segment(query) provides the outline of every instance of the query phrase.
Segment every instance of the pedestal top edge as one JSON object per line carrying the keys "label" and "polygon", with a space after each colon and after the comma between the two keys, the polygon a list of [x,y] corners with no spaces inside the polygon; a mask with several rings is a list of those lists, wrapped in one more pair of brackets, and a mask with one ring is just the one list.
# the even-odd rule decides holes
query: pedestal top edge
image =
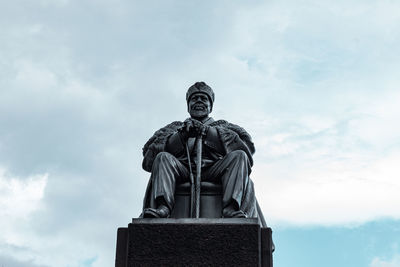
{"label": "pedestal top edge", "polygon": [[193,218],[181,218],[177,219],[173,218],[132,218],[132,224],[242,224],[251,225],[258,224],[258,218],[197,218],[199,219]]}

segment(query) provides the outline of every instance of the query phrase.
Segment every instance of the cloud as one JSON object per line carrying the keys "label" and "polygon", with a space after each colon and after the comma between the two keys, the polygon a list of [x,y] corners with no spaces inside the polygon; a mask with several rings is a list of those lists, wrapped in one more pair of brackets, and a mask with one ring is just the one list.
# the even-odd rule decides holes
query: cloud
{"label": "cloud", "polygon": [[[3,254],[5,251],[14,250],[26,246],[27,233],[31,232],[31,220],[34,213],[43,209],[43,198],[48,179],[48,174],[40,174],[24,178],[12,176],[5,168],[0,167],[0,216],[2,219],[0,222],[0,235],[2,242],[0,242],[0,246]],[[2,259],[2,264],[13,260],[6,257]],[[25,266],[24,263],[20,262],[21,266]],[[10,254],[16,256],[18,252],[14,254]]]}
{"label": "cloud", "polygon": [[48,178],[48,174],[31,176],[23,180],[19,177],[11,177],[4,168],[0,168],[0,192],[2,193],[0,199],[0,206],[1,204],[0,214],[3,218],[7,218],[7,221],[3,221],[3,229],[11,226],[16,221],[21,220],[26,221],[32,213],[40,209],[41,207],[41,201],[43,197]]}
{"label": "cloud", "polygon": [[37,265],[32,262],[33,261],[18,261],[11,257],[5,256],[0,255],[0,262],[1,266],[8,267],[6,266],[19,267],[46,267],[43,265]]}
{"label": "cloud", "polygon": [[254,127],[256,135],[255,143],[259,144],[253,176],[257,183],[260,201],[264,206],[266,217],[273,221],[282,221],[298,224],[323,224],[328,225],[337,224],[360,223],[384,217],[400,218],[400,210],[396,204],[400,202],[398,192],[400,185],[398,179],[400,168],[398,164],[400,160],[399,145],[400,130],[394,122],[400,110],[397,104],[399,93],[391,92],[374,98],[370,105],[366,105],[354,103],[352,110],[343,119],[339,117],[315,115],[301,116],[295,120],[291,118],[281,121],[271,119],[264,124]]}
{"label": "cloud", "polygon": [[[346,161],[335,161],[329,162],[314,161],[306,163],[302,161],[290,167],[281,165],[264,166],[253,176],[259,177],[261,172],[267,176],[266,181],[257,178],[258,194],[261,203],[265,203],[263,207],[266,215],[272,222],[281,221],[293,224],[319,224],[327,225],[338,224],[361,223],[384,217],[400,218],[400,210],[397,204],[400,200],[398,193],[400,186],[397,178],[400,170],[397,163],[400,159],[400,155],[392,155],[363,167],[364,163],[352,158]],[[286,168],[277,171],[273,168]],[[301,167],[295,165],[304,165]]]}
{"label": "cloud", "polygon": [[0,144],[1,186],[7,191],[0,199],[10,220],[0,222],[9,229],[0,243],[3,252],[19,261],[35,264],[65,266],[111,266],[114,260],[116,228],[126,224],[139,214],[148,174],[141,170],[141,148],[154,131],[166,124],[187,117],[184,92],[194,81],[203,80],[215,88],[216,98],[213,116],[241,125],[253,135],[257,150],[253,176],[259,200],[269,224],[283,222],[301,224],[335,224],[366,221],[382,216],[399,217],[399,211],[395,204],[400,202],[396,195],[399,153],[397,117],[399,96],[396,92],[399,86],[398,3],[391,1],[317,3],[309,0],[299,4],[292,1],[204,2],[184,2],[168,1],[161,3],[130,1],[45,1],[34,3],[21,1],[0,3],[0,51]]}
{"label": "cloud", "polygon": [[379,257],[374,258],[370,264],[370,267],[396,267],[400,266],[400,255],[394,255],[392,259],[388,260],[379,258]]}
{"label": "cloud", "polygon": [[[0,248],[1,252],[0,261],[4,266],[60,266],[71,264],[75,266],[91,266],[95,263],[105,266],[111,262],[112,258],[99,257],[99,250],[112,251],[116,248],[113,241],[99,246],[98,242],[105,238],[113,240],[115,235],[114,231],[109,231],[110,227],[114,229],[114,223],[105,214],[95,205],[104,205],[111,206],[116,203],[106,199],[95,204],[91,198],[97,199],[96,194],[88,190],[84,190],[83,180],[78,181],[70,176],[63,178],[71,180],[69,184],[65,184],[63,189],[54,186],[58,179],[48,174],[36,175],[29,177],[15,177],[2,167],[0,173],[0,215],[2,219],[0,223]],[[102,220],[102,224],[95,224],[93,220]],[[75,187],[80,185],[80,191]],[[58,183],[65,182],[61,179]],[[104,194],[102,198],[108,198]],[[130,206],[123,209],[128,210]]]}
{"label": "cloud", "polygon": [[47,174],[39,175],[28,177],[25,181],[21,181],[19,177],[10,177],[4,168],[0,168],[0,192],[2,192],[0,199],[1,210],[0,216],[9,217],[17,219],[24,219],[40,207],[40,201],[43,197],[45,188],[47,182],[48,176]]}

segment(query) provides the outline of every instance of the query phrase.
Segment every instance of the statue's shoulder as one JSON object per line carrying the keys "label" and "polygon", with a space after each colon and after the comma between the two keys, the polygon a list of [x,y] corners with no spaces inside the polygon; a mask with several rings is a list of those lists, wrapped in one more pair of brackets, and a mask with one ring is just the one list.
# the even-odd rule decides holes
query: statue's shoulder
{"label": "statue's shoulder", "polygon": [[222,127],[226,126],[229,122],[228,122],[225,120],[217,120],[213,122],[208,126],[214,126],[212,127],[218,126],[222,126]]}
{"label": "statue's shoulder", "polygon": [[225,120],[217,120],[210,124],[210,126],[222,127],[233,131],[239,134],[240,135],[249,135],[244,128],[240,127],[240,126],[229,122]]}
{"label": "statue's shoulder", "polygon": [[167,133],[173,132],[177,130],[179,128],[183,126],[183,122],[179,121],[175,121],[171,123],[170,123],[156,131],[153,136],[153,137],[157,137],[155,138],[165,135]]}
{"label": "statue's shoulder", "polygon": [[256,152],[255,151],[254,142],[253,144],[252,139],[249,133],[242,127],[238,125],[229,122],[225,120],[218,120],[209,125],[212,126],[220,128],[223,132],[227,132],[231,131],[237,134],[247,145],[252,153]]}
{"label": "statue's shoulder", "polygon": [[153,135],[153,137],[157,137],[162,136],[166,133],[168,133],[176,131],[178,128],[183,126],[183,122],[179,121],[175,121],[168,124],[156,131]]}
{"label": "statue's shoulder", "polygon": [[172,130],[174,131],[179,128],[183,126],[183,122],[179,121],[175,121],[171,123],[160,129],[161,130],[165,129],[166,130]]}
{"label": "statue's shoulder", "polygon": [[175,121],[171,123],[170,123],[156,131],[151,138],[147,141],[142,150],[143,150],[143,154],[144,156],[151,145],[161,145],[163,146],[166,141],[167,137],[178,129],[183,126],[183,122],[179,121]]}

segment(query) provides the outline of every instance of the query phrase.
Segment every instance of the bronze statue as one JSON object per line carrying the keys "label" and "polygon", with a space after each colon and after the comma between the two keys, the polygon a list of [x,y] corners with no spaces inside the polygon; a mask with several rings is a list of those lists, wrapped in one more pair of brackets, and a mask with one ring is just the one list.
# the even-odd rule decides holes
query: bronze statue
{"label": "bronze statue", "polygon": [[198,201],[199,180],[222,184],[222,216],[228,218],[253,218],[262,216],[256,201],[253,183],[249,177],[253,163],[252,156],[256,150],[250,136],[243,128],[223,120],[214,121],[209,115],[212,110],[215,97],[212,89],[205,82],[197,82],[188,89],[186,96],[188,111],[191,117],[182,122],[176,121],[160,129],[148,140],[143,149],[144,160],[142,165],[144,170],[151,172],[151,176],[145,197],[142,217],[159,218],[168,218],[175,204],[174,199],[175,185],[189,181],[192,185],[192,194],[194,202]]}

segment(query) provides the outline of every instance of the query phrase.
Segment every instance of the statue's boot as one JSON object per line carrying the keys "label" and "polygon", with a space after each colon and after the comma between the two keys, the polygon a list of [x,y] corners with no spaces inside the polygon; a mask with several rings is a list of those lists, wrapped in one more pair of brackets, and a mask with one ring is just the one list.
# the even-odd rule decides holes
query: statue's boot
{"label": "statue's boot", "polygon": [[147,208],[143,210],[143,217],[146,218],[168,218],[170,215],[170,211],[168,207],[164,205],[160,205],[157,209],[153,208]]}
{"label": "statue's boot", "polygon": [[229,205],[223,208],[222,213],[223,217],[226,218],[246,218],[248,217],[246,213],[240,209],[238,204],[234,201],[232,201]]}
{"label": "statue's boot", "polygon": [[233,211],[235,210],[223,210],[223,217],[226,218],[247,218],[247,214],[241,210]]}

